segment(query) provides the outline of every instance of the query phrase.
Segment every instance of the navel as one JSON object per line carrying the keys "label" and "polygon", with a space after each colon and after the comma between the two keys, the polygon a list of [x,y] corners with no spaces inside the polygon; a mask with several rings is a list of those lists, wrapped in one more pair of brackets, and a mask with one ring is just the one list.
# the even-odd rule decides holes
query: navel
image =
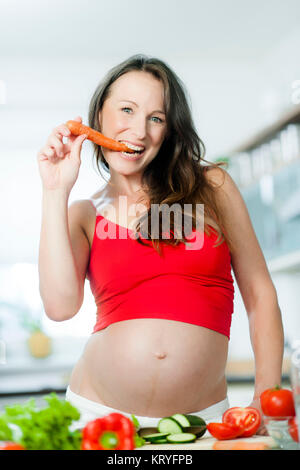
{"label": "navel", "polygon": [[165,353],[164,353],[159,352],[155,353],[155,355],[158,359],[162,359],[166,357],[168,355]]}

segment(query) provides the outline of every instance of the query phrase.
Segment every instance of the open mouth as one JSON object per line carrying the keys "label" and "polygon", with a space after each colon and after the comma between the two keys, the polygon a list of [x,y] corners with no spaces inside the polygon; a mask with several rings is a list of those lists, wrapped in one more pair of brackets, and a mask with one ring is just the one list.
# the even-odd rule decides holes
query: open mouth
{"label": "open mouth", "polygon": [[129,157],[131,156],[132,157],[141,156],[144,152],[146,148],[144,147],[142,147],[136,146],[125,141],[119,141],[125,144],[128,147],[133,150],[135,151],[133,152],[128,152],[122,151],[121,153]]}

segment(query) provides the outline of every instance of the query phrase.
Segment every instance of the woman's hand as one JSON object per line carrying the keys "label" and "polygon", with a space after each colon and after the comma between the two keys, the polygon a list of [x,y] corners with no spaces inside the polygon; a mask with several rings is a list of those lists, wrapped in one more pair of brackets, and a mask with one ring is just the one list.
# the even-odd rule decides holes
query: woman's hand
{"label": "woman's hand", "polygon": [[[57,189],[62,189],[70,192],[77,179],[81,162],[80,156],[82,144],[87,135],[74,136],[65,124],[61,124],[53,129],[44,147],[42,147],[37,156],[39,166],[39,170],[44,189],[50,190]],[[74,120],[82,123],[82,118],[78,116]],[[63,142],[63,136],[68,138],[66,143]]]}
{"label": "woman's hand", "polygon": [[260,412],[261,418],[261,423],[259,428],[256,433],[258,435],[267,436],[269,435],[264,423],[263,418],[263,414],[260,403],[260,399],[254,397],[251,403],[247,406],[255,408]]}

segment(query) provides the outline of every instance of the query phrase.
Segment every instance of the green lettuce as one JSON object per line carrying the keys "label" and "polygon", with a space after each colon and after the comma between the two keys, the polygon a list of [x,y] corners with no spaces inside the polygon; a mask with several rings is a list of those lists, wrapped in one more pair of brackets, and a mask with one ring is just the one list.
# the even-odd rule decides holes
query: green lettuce
{"label": "green lettuce", "polygon": [[73,421],[77,421],[80,417],[79,411],[66,400],[60,400],[54,392],[42,398],[49,404],[41,409],[37,409],[35,401],[33,398],[24,404],[18,404],[11,406],[6,406],[4,413],[0,415],[0,440],[17,442],[29,450],[79,450],[81,445],[81,430],[70,431],[69,427]]}

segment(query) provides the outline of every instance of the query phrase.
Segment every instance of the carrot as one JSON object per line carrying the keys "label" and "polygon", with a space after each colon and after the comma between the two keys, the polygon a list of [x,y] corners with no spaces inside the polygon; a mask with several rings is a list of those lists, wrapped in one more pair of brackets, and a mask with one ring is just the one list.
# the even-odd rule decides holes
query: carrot
{"label": "carrot", "polygon": [[216,440],[213,444],[212,448],[215,450],[231,450],[234,445],[237,442],[234,440]]}
{"label": "carrot", "polygon": [[134,152],[134,150],[128,148],[125,144],[104,136],[104,135],[97,131],[74,120],[69,120],[66,124],[70,131],[75,135],[81,135],[86,134],[88,139],[100,146],[113,150],[118,151]]}
{"label": "carrot", "polygon": [[269,447],[266,443],[262,442],[253,442],[239,441],[241,442],[237,442],[233,447],[232,450],[265,450],[269,448]]}
{"label": "carrot", "polygon": [[234,440],[220,441],[218,440],[214,442],[213,446],[213,450],[265,450],[269,448],[268,444],[264,442],[254,442],[238,441],[238,442]]}

